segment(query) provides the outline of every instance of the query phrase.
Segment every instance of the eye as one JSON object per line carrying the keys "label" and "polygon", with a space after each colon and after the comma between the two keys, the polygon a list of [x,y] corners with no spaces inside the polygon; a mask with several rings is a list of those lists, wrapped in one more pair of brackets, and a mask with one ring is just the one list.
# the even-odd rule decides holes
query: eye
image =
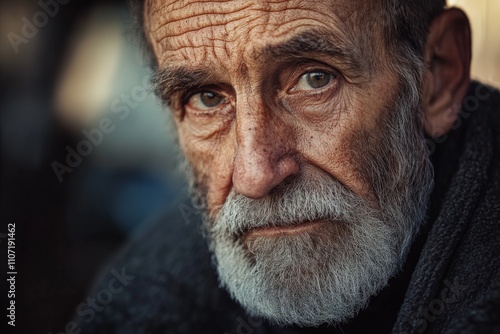
{"label": "eye", "polygon": [[294,89],[305,91],[313,90],[322,88],[328,85],[333,79],[333,75],[325,72],[318,71],[316,72],[310,72],[306,73],[300,77]]}
{"label": "eye", "polygon": [[193,95],[188,99],[187,104],[191,108],[200,110],[204,110],[216,107],[224,103],[225,103],[225,98],[220,95],[215,93],[211,91],[203,91]]}

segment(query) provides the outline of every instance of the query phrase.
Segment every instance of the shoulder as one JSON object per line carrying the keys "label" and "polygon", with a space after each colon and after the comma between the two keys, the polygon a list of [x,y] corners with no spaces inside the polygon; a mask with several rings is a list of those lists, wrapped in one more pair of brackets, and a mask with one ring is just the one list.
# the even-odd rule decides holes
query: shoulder
{"label": "shoulder", "polygon": [[394,332],[405,333],[472,333],[495,332],[500,325],[499,313],[500,297],[500,200],[500,91],[476,82],[472,84],[454,129],[442,144],[439,158],[441,168],[435,176],[436,184],[443,188],[434,199],[439,203],[437,217],[433,222],[425,245],[423,249],[397,323]]}
{"label": "shoulder", "polygon": [[[104,271],[96,287],[89,292],[90,297],[82,302],[77,309],[74,319],[85,333],[144,333],[161,332],[178,333],[188,333],[203,332],[206,325],[216,328],[224,326],[231,322],[230,312],[239,311],[237,306],[232,302],[225,292],[218,287],[217,277],[211,263],[211,258],[207,244],[201,233],[199,215],[188,201],[184,201],[171,212],[161,216],[133,239],[122,252]],[[221,313],[227,312],[228,319],[221,318]]]}
{"label": "shoulder", "polygon": [[[436,308],[440,300],[450,315],[448,326],[450,333],[476,333],[500,331],[500,283],[500,129],[500,92],[495,88],[476,82],[471,85],[468,97],[464,101],[463,112],[469,110],[471,114],[471,120],[466,133],[464,152],[454,185],[456,191],[454,197],[449,197],[450,201],[456,201],[454,205],[447,206],[460,213],[453,222],[460,234],[455,240],[450,240],[450,247],[453,253],[448,263],[443,263],[446,273],[439,290],[440,294],[432,306]],[[453,298],[448,299],[448,303],[444,302],[446,290]],[[458,228],[460,221],[464,221],[464,229]]]}

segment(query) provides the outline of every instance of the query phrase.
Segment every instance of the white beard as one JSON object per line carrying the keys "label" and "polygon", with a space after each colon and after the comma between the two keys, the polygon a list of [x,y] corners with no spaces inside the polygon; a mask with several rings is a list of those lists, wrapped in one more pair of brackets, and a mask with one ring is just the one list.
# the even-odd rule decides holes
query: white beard
{"label": "white beard", "polygon": [[[336,181],[324,174],[312,181],[308,178],[295,179],[297,183],[288,186],[286,192],[276,196],[271,195],[261,200],[253,200],[237,195],[230,195],[210,232],[211,238],[221,284],[253,315],[264,317],[279,324],[294,324],[309,326],[343,321],[355,315],[368,301],[371,296],[377,293],[398,270],[406,254],[407,240],[411,240],[418,224],[412,219],[401,219],[400,214],[397,221],[383,222],[376,212],[345,189]],[[299,221],[311,221],[326,218],[330,222],[310,232],[271,237],[258,237],[244,244],[239,236],[240,231],[250,226],[256,227],[270,225],[289,225]]]}

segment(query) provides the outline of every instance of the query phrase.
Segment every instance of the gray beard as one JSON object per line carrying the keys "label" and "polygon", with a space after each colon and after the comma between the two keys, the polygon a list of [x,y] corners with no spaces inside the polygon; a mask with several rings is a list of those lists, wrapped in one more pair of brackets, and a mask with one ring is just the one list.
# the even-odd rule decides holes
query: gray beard
{"label": "gray beard", "polygon": [[[415,84],[407,82],[402,84],[396,101],[387,106],[385,121],[380,122],[380,134],[354,144],[359,151],[354,156],[362,167],[357,171],[369,183],[377,199],[376,205],[361,198],[329,175],[311,165],[304,165],[299,175],[291,177],[275,188],[263,199],[250,199],[234,192],[230,193],[215,219],[210,220],[207,212],[204,225],[214,257],[221,285],[253,316],[263,317],[279,325],[317,326],[324,323],[337,324],[355,316],[359,310],[366,306],[371,296],[377,294],[400,269],[404,262],[410,246],[425,216],[427,203],[432,187],[432,170],[419,117],[418,98]],[[302,233],[269,237],[257,237],[243,242],[244,232],[257,227],[294,225],[298,222],[321,220],[329,220],[319,228]],[[190,177],[195,197],[199,202],[204,203],[206,196],[204,189],[195,177]]]}

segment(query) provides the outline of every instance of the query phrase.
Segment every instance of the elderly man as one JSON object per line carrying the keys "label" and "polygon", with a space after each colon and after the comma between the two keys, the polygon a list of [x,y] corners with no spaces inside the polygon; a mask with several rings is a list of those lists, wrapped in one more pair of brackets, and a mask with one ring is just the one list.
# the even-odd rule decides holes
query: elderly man
{"label": "elderly man", "polygon": [[[76,312],[84,333],[385,333],[500,332],[500,135],[500,93],[489,87],[470,82],[471,41],[468,19],[461,10],[446,7],[445,0],[329,0],[189,1],[147,0],[136,5],[147,44],[156,65],[155,85],[158,95],[172,113],[197,207],[184,206],[153,226],[128,248],[117,268],[134,280],[91,316]],[[196,217],[201,209],[202,225],[185,223]]]}

